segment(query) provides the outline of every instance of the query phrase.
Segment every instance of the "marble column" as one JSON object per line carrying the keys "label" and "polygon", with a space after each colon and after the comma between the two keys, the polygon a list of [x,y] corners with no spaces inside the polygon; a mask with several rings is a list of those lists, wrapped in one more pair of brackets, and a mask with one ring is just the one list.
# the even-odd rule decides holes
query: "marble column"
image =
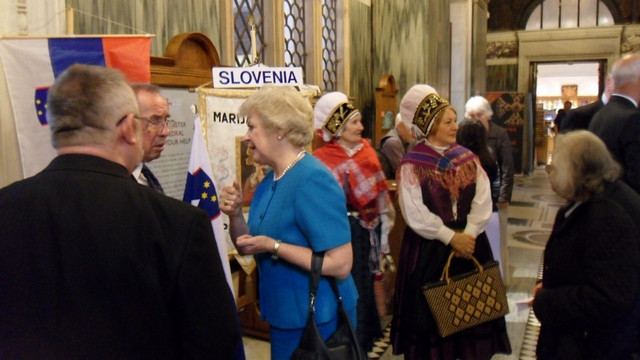
{"label": "marble column", "polygon": [[452,0],[450,16],[452,32],[451,57],[451,68],[456,70],[451,73],[451,96],[450,101],[458,111],[458,121],[464,120],[464,105],[469,98],[474,95],[483,95],[486,91],[486,48],[488,9],[488,0]]}

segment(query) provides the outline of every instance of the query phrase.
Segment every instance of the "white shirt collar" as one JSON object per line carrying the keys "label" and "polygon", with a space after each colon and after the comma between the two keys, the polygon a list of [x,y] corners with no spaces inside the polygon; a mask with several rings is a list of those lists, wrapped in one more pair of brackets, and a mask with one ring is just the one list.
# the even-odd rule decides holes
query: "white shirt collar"
{"label": "white shirt collar", "polygon": [[338,143],[345,151],[348,155],[350,157],[352,157],[359,151],[363,148],[363,144],[362,142],[352,148],[349,148],[342,143],[343,142],[338,141]]}
{"label": "white shirt collar", "polygon": [[428,146],[432,148],[441,155],[443,155],[446,150],[450,148],[451,145],[437,146],[433,144],[430,142],[425,138],[425,142]]}
{"label": "white shirt collar", "polygon": [[[144,164],[143,162],[140,162],[132,172],[132,176],[140,183],[144,185],[141,181],[141,171]],[[142,176],[143,179],[145,177],[143,176]]]}

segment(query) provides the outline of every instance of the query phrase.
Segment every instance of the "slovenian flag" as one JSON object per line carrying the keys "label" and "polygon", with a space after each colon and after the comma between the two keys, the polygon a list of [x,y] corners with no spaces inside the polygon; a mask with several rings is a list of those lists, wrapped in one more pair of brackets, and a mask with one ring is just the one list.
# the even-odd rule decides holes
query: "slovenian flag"
{"label": "slovenian flag", "polygon": [[130,82],[150,82],[150,44],[151,40],[149,36],[115,36],[111,37],[71,37],[49,38],[0,38],[0,56],[12,106],[19,146],[24,177],[28,177],[42,170],[56,154],[50,143],[50,135],[46,120],[46,105],[47,91],[57,76],[70,66],[76,63],[116,68],[123,72]]}
{"label": "slovenian flag", "polygon": [[234,290],[232,282],[231,274],[227,252],[225,233],[218,201],[217,191],[201,125],[199,116],[196,116],[194,122],[194,131],[186,184],[183,200],[206,211],[209,214],[219,253],[227,281],[232,292]]}

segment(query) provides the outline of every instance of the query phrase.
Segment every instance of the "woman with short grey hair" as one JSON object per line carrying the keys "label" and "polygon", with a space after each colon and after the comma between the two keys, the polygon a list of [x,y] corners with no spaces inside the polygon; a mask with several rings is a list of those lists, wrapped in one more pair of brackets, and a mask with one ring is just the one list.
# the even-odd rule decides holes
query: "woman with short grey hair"
{"label": "woman with short grey hair", "polygon": [[558,213],[544,253],[544,269],[542,281],[536,286],[531,304],[541,326],[537,349],[537,359],[629,359],[639,350],[640,272],[640,249],[638,217],[640,213],[640,196],[620,179],[621,169],[600,139],[589,131],[579,130],[556,136],[552,162],[546,167],[553,190],[569,202]]}

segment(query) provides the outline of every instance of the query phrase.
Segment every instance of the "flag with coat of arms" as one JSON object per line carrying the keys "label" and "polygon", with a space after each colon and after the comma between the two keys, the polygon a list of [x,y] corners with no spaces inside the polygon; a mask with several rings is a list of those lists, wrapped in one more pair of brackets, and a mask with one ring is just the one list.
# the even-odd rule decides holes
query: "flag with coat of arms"
{"label": "flag with coat of arms", "polygon": [[6,81],[12,108],[24,177],[29,177],[42,170],[56,154],[50,140],[51,137],[46,118],[46,104],[48,90],[58,76],[73,64],[84,64],[108,67],[120,70],[130,82],[150,82],[150,36],[126,35],[108,35],[104,36],[42,37],[44,38],[24,37],[8,38],[0,37],[0,59]]}
{"label": "flag with coat of arms", "polygon": [[231,290],[234,294],[228,257],[226,243],[226,238],[215,184],[212,170],[199,116],[196,116],[194,122],[194,132],[192,140],[192,145],[188,169],[188,173],[183,200],[206,211],[209,214],[218,250],[227,281]]}

